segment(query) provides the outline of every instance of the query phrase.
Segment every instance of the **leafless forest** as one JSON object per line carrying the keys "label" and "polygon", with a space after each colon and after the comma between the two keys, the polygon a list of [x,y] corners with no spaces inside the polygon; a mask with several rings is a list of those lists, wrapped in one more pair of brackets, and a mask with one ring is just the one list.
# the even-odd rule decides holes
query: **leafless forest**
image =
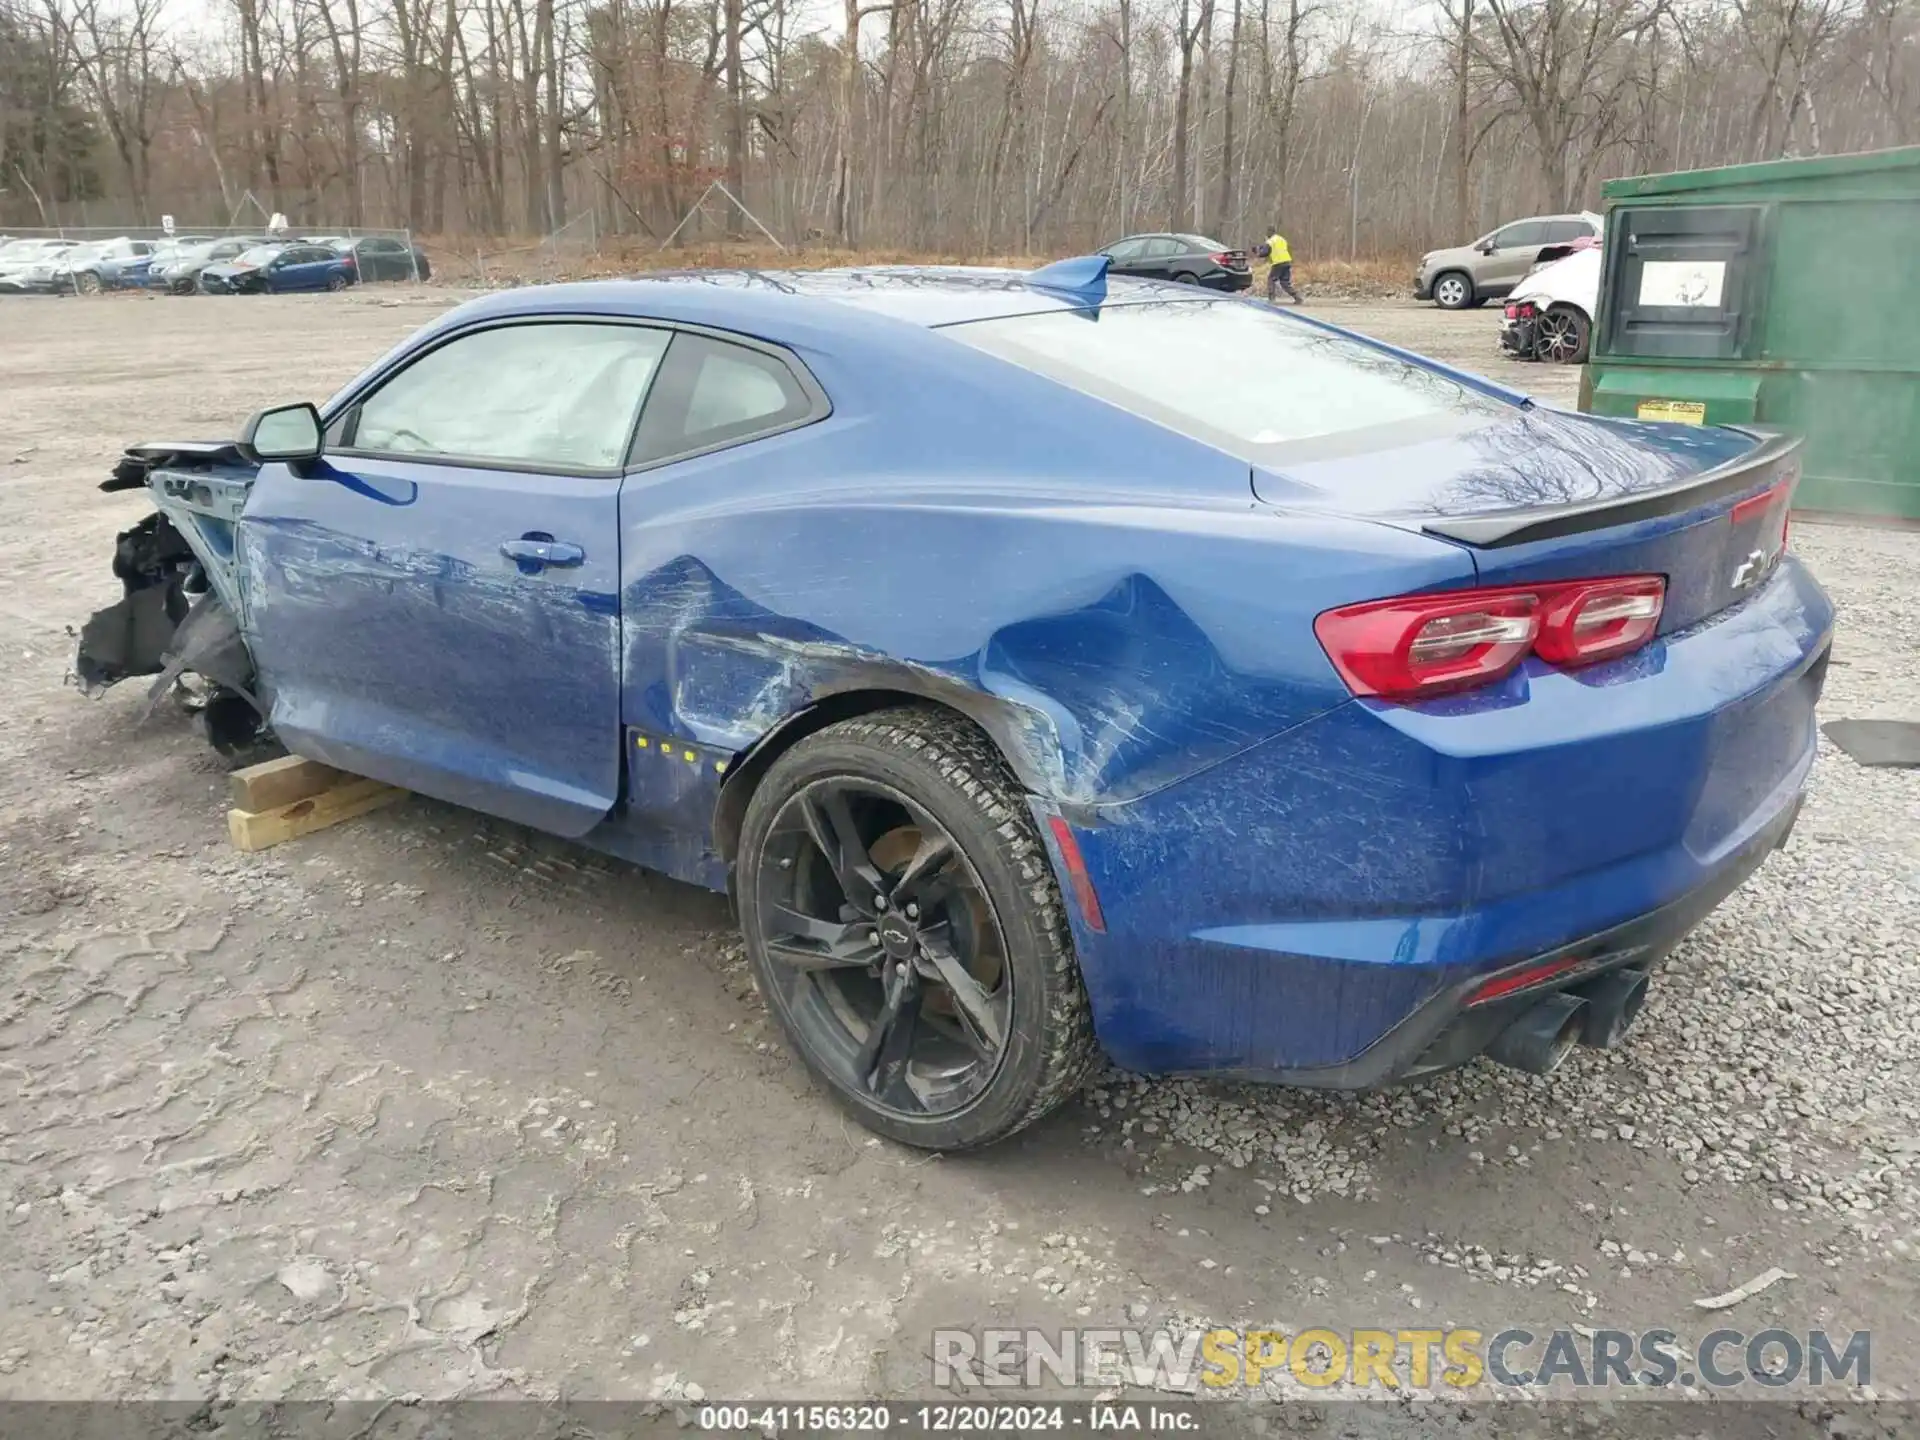
{"label": "leafless forest", "polygon": [[[1245,240],[1278,218],[1304,256],[1380,258],[1465,238],[1515,213],[1590,204],[1609,175],[1920,141],[1920,0],[1447,0],[1396,12],[1369,0],[221,0],[0,0],[0,226],[219,222],[256,200],[305,224],[392,226],[443,236],[541,235],[566,227],[662,238],[717,179],[785,240],[958,255],[1061,251],[1132,229],[1174,227]],[[709,236],[744,222],[717,203],[702,221]]]}

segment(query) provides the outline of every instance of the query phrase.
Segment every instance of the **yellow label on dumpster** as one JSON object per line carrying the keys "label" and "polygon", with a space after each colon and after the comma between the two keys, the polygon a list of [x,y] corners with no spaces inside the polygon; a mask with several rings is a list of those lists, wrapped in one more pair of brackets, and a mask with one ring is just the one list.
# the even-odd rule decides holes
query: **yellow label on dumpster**
{"label": "yellow label on dumpster", "polygon": [[1701,402],[1662,400],[1642,400],[1637,407],[1637,418],[1643,420],[1698,424],[1705,423],[1706,405]]}

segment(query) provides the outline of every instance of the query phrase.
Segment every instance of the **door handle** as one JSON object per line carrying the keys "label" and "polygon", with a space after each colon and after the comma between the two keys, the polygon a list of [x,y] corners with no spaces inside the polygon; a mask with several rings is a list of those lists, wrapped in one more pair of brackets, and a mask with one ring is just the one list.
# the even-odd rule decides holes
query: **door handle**
{"label": "door handle", "polygon": [[585,560],[585,551],[580,545],[558,540],[545,532],[529,532],[521,537],[503,542],[500,547],[503,556],[515,562],[523,574],[533,574],[548,566],[562,567],[577,566]]}

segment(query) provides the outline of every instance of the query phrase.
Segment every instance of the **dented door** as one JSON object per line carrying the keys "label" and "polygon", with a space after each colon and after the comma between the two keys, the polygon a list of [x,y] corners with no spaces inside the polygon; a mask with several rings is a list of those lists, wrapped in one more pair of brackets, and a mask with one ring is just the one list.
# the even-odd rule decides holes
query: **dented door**
{"label": "dented door", "polygon": [[263,465],[239,527],[250,587],[249,634],[276,730],[296,753],[562,835],[583,835],[613,807],[619,793],[620,635],[618,510],[621,479],[639,407],[668,341],[665,331],[627,324],[547,321],[499,324],[454,336],[330,414],[325,455],[297,472],[282,464]]}

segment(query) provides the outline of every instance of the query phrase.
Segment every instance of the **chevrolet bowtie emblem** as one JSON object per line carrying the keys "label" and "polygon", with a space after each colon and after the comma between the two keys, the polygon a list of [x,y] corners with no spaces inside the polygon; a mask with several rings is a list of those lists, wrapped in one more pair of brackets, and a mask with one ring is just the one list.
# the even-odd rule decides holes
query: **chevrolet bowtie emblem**
{"label": "chevrolet bowtie emblem", "polygon": [[1736,569],[1731,580],[1731,587],[1736,590],[1744,589],[1758,582],[1766,573],[1773,557],[1766,550],[1754,549]]}

